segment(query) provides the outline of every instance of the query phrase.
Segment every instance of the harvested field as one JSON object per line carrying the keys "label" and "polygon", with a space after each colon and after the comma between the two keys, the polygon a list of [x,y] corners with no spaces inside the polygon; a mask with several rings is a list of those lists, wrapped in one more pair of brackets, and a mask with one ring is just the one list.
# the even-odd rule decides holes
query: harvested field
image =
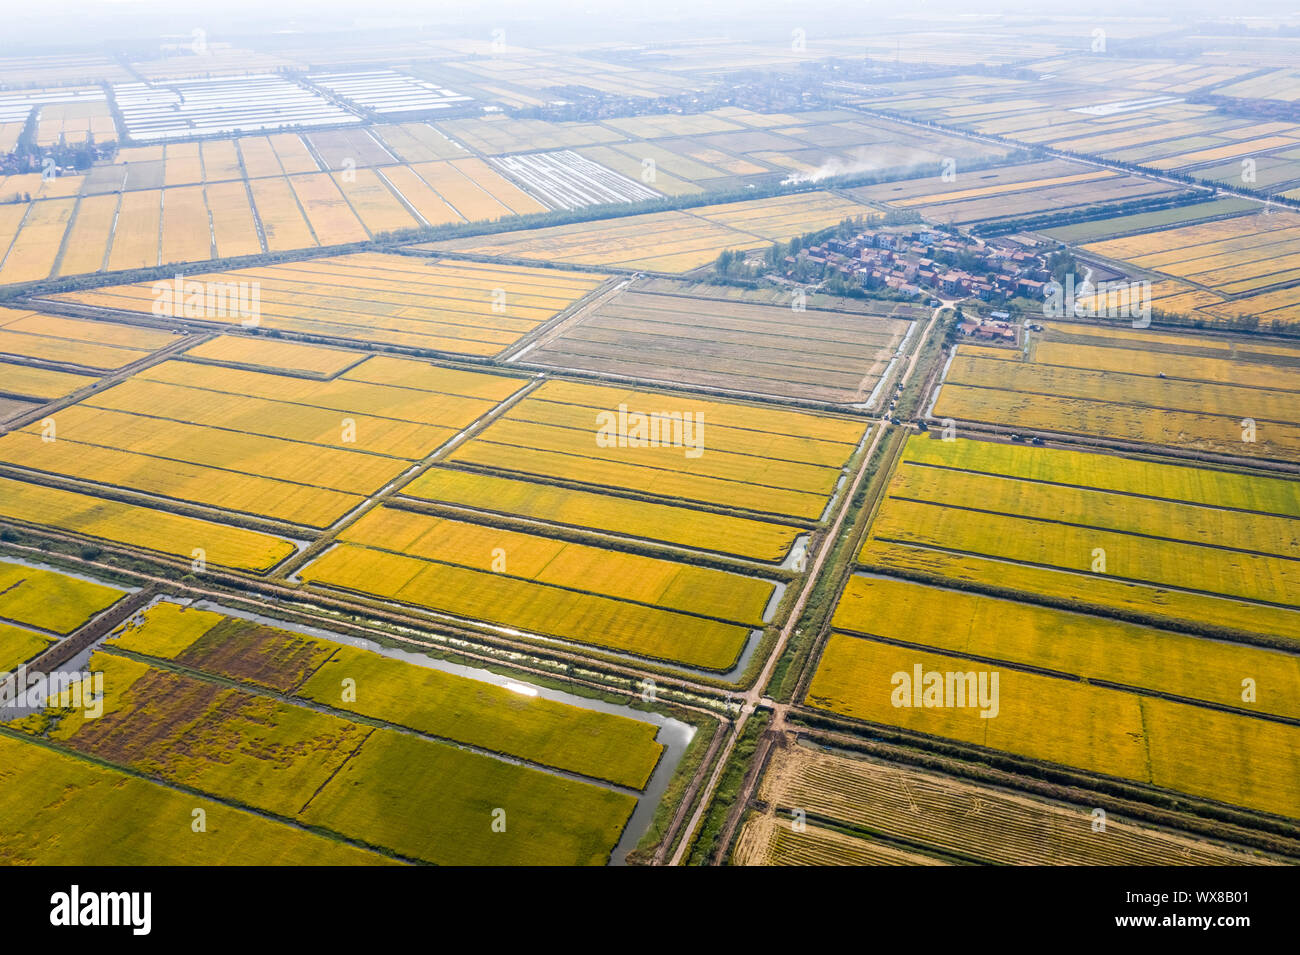
{"label": "harvested field", "polygon": [[741,860],[749,864],[853,863],[866,848],[890,850],[874,840],[859,848],[858,843],[872,838],[898,841],[955,861],[1011,865],[1238,865],[1268,861],[1253,854],[1154,827],[1132,823],[1108,812],[1105,833],[1093,832],[1092,807],[1077,807],[869,758],[854,758],[796,745],[781,751],[764,777],[759,795],[777,809],[801,808],[811,817],[828,819],[862,834],[858,839],[836,832],[837,838],[791,839],[788,811],[772,821],[775,830],[745,849]]}
{"label": "harvested field", "polygon": [[700,299],[683,294],[645,293],[631,285],[582,315],[580,320],[521,356],[525,362],[666,383],[681,383],[740,392],[843,403],[866,402],[899,350],[910,324],[881,315],[854,315],[825,311]]}

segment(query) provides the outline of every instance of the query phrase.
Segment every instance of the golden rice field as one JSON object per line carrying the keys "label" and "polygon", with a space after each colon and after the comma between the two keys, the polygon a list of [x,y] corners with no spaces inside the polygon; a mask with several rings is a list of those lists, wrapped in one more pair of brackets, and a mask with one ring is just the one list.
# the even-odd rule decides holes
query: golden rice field
{"label": "golden rice field", "polygon": [[1128,460],[1108,455],[965,440],[948,441],[911,438],[859,559],[872,569],[909,571],[944,580],[975,583],[1131,613],[1177,628],[1213,627],[1300,641],[1296,572],[1300,502],[1296,485],[1283,479]]}
{"label": "golden rice field", "polygon": [[76,492],[0,477],[0,521],[74,535],[111,544],[118,544],[192,562],[197,549],[211,565],[262,573],[296,551],[291,542],[271,535],[176,514],[159,508],[137,505],[87,493]]}
{"label": "golden rice field", "polygon": [[73,275],[98,271],[104,267],[121,198],[115,194],[82,197],[77,209],[57,271],[57,275]]}
{"label": "golden rice field", "polygon": [[319,244],[287,177],[248,180],[248,187],[262,224],[267,251],[274,252],[314,247]]}
{"label": "golden rice field", "polygon": [[1028,360],[1019,352],[1006,350],[1000,359],[987,349],[976,352],[960,345],[949,367],[932,414],[936,417],[998,425],[1029,431],[1053,431],[1199,452],[1290,460],[1300,460],[1300,402],[1300,348],[1283,345],[1260,347],[1248,343],[1216,353],[1217,340],[1181,336],[1181,343],[1168,338],[1154,342],[1151,334],[1113,330],[1105,336],[1082,341],[1033,340]]}
{"label": "golden rice field", "polygon": [[48,635],[0,621],[0,676],[15,670],[20,665],[32,660],[39,655],[53,643],[55,638]]}
{"label": "golden rice field", "polygon": [[560,541],[540,534],[517,532],[384,507],[370,512],[340,535],[341,543],[301,570],[303,579],[320,586],[343,589],[457,617],[705,669],[724,670],[735,664],[751,629],[761,626],[764,607],[773,590],[772,582],[677,562]]}
{"label": "golden rice field", "polygon": [[[895,578],[852,575],[838,603],[832,624],[836,630],[855,635],[905,641],[944,652],[996,659],[1014,665],[1037,667],[1086,680],[1141,689],[1171,696],[1295,719],[1300,717],[1300,655],[1196,637],[1176,632],[1143,627],[1113,618],[1096,617],[959,590],[937,588]],[[1250,675],[1263,690],[1254,704],[1242,701],[1242,675]]]}
{"label": "golden rice field", "polygon": [[47,401],[67,396],[99,380],[94,376],[62,372],[36,367],[0,361],[0,395]]}
{"label": "golden rice field", "polygon": [[[536,696],[522,695],[500,685],[394,659],[332,641],[161,601],[114,634],[108,646],[176,663],[190,669],[281,692],[339,710],[357,713],[447,740],[642,790],[663,753],[656,725]],[[353,680],[357,697],[345,699],[340,691],[345,679]]]}
{"label": "golden rice field", "polygon": [[279,371],[295,375],[325,378],[333,378],[365,360],[364,353],[251,336],[220,335],[189,349],[185,352],[186,359],[206,361],[266,371]]}
{"label": "golden rice field", "polygon": [[70,198],[39,201],[30,204],[18,235],[0,265],[0,284],[22,283],[46,277],[52,272],[57,261],[63,238],[73,216],[76,200]]}
{"label": "golden rice field", "polygon": [[126,593],[119,589],[51,570],[0,560],[0,622],[29,627],[59,635],[69,634],[122,598]]}
{"label": "golden rice field", "polygon": [[712,262],[723,249],[753,249],[840,222],[844,217],[873,216],[872,208],[824,193],[814,192],[677,211],[650,213],[606,221],[597,221],[432,243],[416,248],[470,252],[480,254],[676,273],[689,271]]}
{"label": "golden rice field", "polygon": [[1270,211],[1087,244],[1083,250],[1179,279],[1196,289],[1214,293],[1214,297],[1184,303],[1184,310],[1207,319],[1257,317],[1260,327],[1286,327],[1300,320],[1300,296],[1293,284],[1300,278],[1300,269],[1295,264],[1295,253],[1300,250],[1300,216],[1290,210]]}
{"label": "golden rice field", "polygon": [[[594,489],[630,490],[666,503],[696,503],[772,517],[816,521],[824,510],[848,460],[865,434],[865,423],[850,419],[622,388],[547,381],[447,457],[445,463],[503,473],[517,479],[566,481]],[[654,446],[616,445],[620,406],[632,415],[677,415],[682,427],[670,425]],[[614,431],[601,437],[602,420]],[[634,437],[630,424],[624,429],[629,440]],[[684,425],[693,421],[692,434]]]}
{"label": "golden rice field", "polygon": [[606,492],[588,491],[491,474],[435,466],[403,488],[405,497],[565,526],[771,562],[779,561],[787,554],[800,530],[796,527],[622,496]]}
{"label": "golden rice field", "polygon": [[110,322],[79,320],[18,309],[0,308],[0,355],[45,361],[92,371],[112,371],[141,360],[175,340],[173,335],[165,331]]}
{"label": "golden rice field", "polygon": [[[606,275],[483,263],[438,261],[395,254],[363,253],[186,277],[186,281],[257,284],[259,327],[345,341],[394,345],[486,357],[497,354],[587,295],[605,281]],[[151,313],[156,299],[151,282],[54,295],[56,301],[125,312]],[[225,314],[205,314],[201,318],[220,324],[240,324],[247,318],[230,307]]]}
{"label": "golden rice field", "polygon": [[339,541],[438,563],[493,573],[571,591],[588,593],[756,626],[761,626],[764,610],[775,588],[770,581],[673,561],[560,540],[550,537],[382,506],[371,511],[337,535]]}
{"label": "golden rice field", "polygon": [[[179,790],[22,739],[0,735],[0,820],[0,860],[9,865],[369,865],[392,864],[391,858],[251,811]],[[203,810],[206,829],[202,838],[191,837],[195,809]]]}
{"label": "golden rice field", "polygon": [[[825,647],[807,694],[807,704],[848,717],[957,741],[1030,759],[1144,784],[1272,814],[1300,818],[1300,727],[1062,678],[834,633]],[[981,718],[979,708],[894,706],[894,673],[911,673],[918,664],[925,671],[999,673],[998,711],[993,718]]]}
{"label": "golden rice field", "polygon": [[[359,242],[387,233],[423,227],[487,221],[548,211],[546,206],[477,158],[465,156],[333,172],[321,171],[297,133],[241,138],[237,152],[234,140],[167,144],[165,159],[130,158],[135,165],[116,164],[117,190],[78,195],[84,177],[9,177],[0,183],[0,195],[31,195],[32,201],[0,205],[0,284],[31,282],[51,277],[151,267]],[[143,170],[156,166],[160,171],[155,178]]]}
{"label": "golden rice field", "polygon": [[[1264,857],[1126,820],[1110,810],[1104,832],[1093,832],[1092,809],[1032,797],[903,765],[796,746],[781,751],[763,777],[758,796],[773,807],[769,825],[758,824],[738,841],[733,864],[858,864],[863,855],[882,855],[869,864],[937,864],[942,859],[1009,865],[1218,865],[1269,864]],[[791,807],[863,834],[859,836],[808,826],[810,837],[791,832]],[[871,840],[870,833],[920,848],[911,854]]]}
{"label": "golden rice field", "polygon": [[160,498],[317,528],[329,526],[521,386],[517,379],[444,369],[413,361],[374,357],[330,382],[193,362],[169,360],[54,414],[55,440],[50,440],[43,422],[0,436],[0,461],[29,471],[139,492]]}
{"label": "golden rice field", "polygon": [[[104,674],[103,714],[91,719],[80,709],[60,709],[57,721],[38,716],[10,724],[64,755],[88,757],[105,767],[143,773],[165,784],[180,785],[238,808],[275,816],[325,837],[380,849],[402,860],[447,864],[605,864],[637,802],[633,795],[405,731],[360,722],[243,686],[220,682],[197,671],[164,669],[114,652],[96,652],[87,666]],[[512,839],[498,839],[491,829],[494,809],[505,810]]]}
{"label": "golden rice field", "polygon": [[348,200],[340,191],[336,182],[326,172],[292,177],[290,183],[320,245],[327,246],[364,241],[370,237]]}

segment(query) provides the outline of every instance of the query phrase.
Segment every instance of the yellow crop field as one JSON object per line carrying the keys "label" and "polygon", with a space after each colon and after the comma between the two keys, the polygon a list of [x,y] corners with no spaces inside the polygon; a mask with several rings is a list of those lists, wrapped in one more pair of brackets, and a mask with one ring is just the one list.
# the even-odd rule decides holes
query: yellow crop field
{"label": "yellow crop field", "polygon": [[330,245],[364,241],[369,237],[367,232],[329,174],[318,173],[291,177],[290,181],[318,240],[323,245]]}
{"label": "yellow crop field", "polygon": [[[634,405],[656,405],[655,410],[689,411],[702,419],[720,435],[720,446],[740,452],[797,462],[842,465],[855,445],[861,441],[866,428],[860,421],[849,418],[773,408],[769,406],[682,395],[671,395],[639,388],[596,385],[551,379],[535,390],[535,410],[552,414],[580,414],[616,409],[625,403],[632,411]],[[588,414],[582,425],[595,424],[594,416]]]}
{"label": "yellow crop field", "polygon": [[[328,383],[266,375],[215,366],[176,362],[162,364],[86,400],[86,405],[151,416],[163,416],[197,424],[311,444],[339,446],[345,419],[355,426],[350,446],[359,451],[411,460],[423,458],[490,407],[492,403],[463,398],[431,396],[419,402],[413,390],[367,388],[356,382],[341,381]],[[371,408],[374,413],[361,413],[357,407]]]}
{"label": "yellow crop field", "polygon": [[905,501],[1019,516],[1029,520],[1060,522],[1085,527],[1178,540],[1196,544],[1288,557],[1300,557],[1296,544],[1297,520],[1287,516],[1244,513],[1205,506],[1083,488],[1041,484],[1032,481],[1009,480],[999,475],[966,472],[957,477],[933,467],[916,467],[905,462],[897,469],[889,494]]}
{"label": "yellow crop field", "polygon": [[0,676],[13,670],[20,665],[31,660],[46,649],[54,641],[51,637],[23,628],[0,622]]}
{"label": "yellow crop field", "polygon": [[72,393],[96,381],[97,377],[63,372],[0,361],[0,392],[9,395],[45,400],[60,398]]}
{"label": "yellow crop field", "polygon": [[257,254],[263,251],[258,235],[248,191],[244,181],[235,181],[205,185],[206,205],[211,214],[213,235],[217,257],[228,257]]}
{"label": "yellow crop field", "polygon": [[85,321],[37,313],[0,309],[0,353],[63,363],[90,369],[113,370],[147,357],[151,352],[171,342],[174,337],[165,332],[100,321]]}
{"label": "yellow crop field", "polygon": [[388,182],[423,219],[429,225],[434,226],[464,221],[433,188],[409,166],[391,166],[375,171]]}
{"label": "yellow crop field", "polygon": [[319,165],[311,154],[300,135],[293,133],[280,133],[267,136],[286,175],[320,171]]}
{"label": "yellow crop field", "polygon": [[413,164],[410,168],[430,187],[465,221],[488,221],[512,215],[509,208],[463,173],[453,161],[443,161]]}
{"label": "yellow crop field", "polygon": [[[955,590],[941,589],[894,578],[855,575],[848,582],[834,614],[833,627],[843,632],[910,642],[942,652],[972,655],[1180,697],[1293,718],[1300,717],[1300,655],[1239,644],[1234,644],[1144,627],[1114,619],[1090,616]],[[1270,689],[1256,704],[1243,702],[1241,681],[1244,673]],[[942,615],[929,612],[942,606]]]}
{"label": "yellow crop field", "polygon": [[[260,326],[345,340],[402,345],[482,356],[495,355],[604,283],[606,275],[466,262],[433,262],[420,258],[384,253],[363,253],[189,277],[199,281],[258,282],[260,305]],[[65,294],[61,300],[135,312],[151,312],[154,300],[151,282]],[[234,323],[242,319],[234,315],[212,316],[212,320]],[[254,185],[275,180],[254,180]]]}
{"label": "yellow crop field", "polygon": [[753,249],[767,244],[765,239],[686,212],[670,211],[624,217],[614,220],[589,222],[502,233],[492,236],[457,239],[417,247],[436,251],[442,249],[508,257],[596,265],[612,265],[673,273],[688,271],[712,263],[723,249]]}
{"label": "yellow crop field", "polygon": [[77,202],[75,198],[42,200],[31,204],[20,230],[0,268],[0,283],[8,284],[39,280],[48,277],[54,269],[65,233]]}
{"label": "yellow crop field", "polygon": [[774,589],[772,582],[703,567],[565,541],[536,534],[519,532],[382,506],[369,512],[339,535],[340,540],[371,548],[572,590],[760,626],[766,605]]}
{"label": "yellow crop field", "polygon": [[[393,455],[386,438],[396,437],[398,450],[421,458],[493,406],[499,399],[520,388],[520,380],[426,367],[396,359],[379,359],[405,380],[401,387],[357,379],[326,381],[180,361],[167,362],[62,411],[54,418],[57,440],[47,441],[43,422],[0,437],[0,459],[33,470],[318,528],[331,524],[406,469],[410,461]],[[373,435],[365,433],[371,415],[408,423],[404,429],[384,420]]]}
{"label": "yellow crop field", "polygon": [[258,337],[242,336],[220,336],[189,349],[185,357],[255,368],[270,371],[282,370],[294,374],[307,374],[322,377],[333,377],[364,360],[365,356],[360,353]]}
{"label": "yellow crop field", "polygon": [[1007,183],[953,191],[943,192],[897,200],[890,204],[901,207],[955,201],[1013,192],[1019,192],[1043,187],[1063,185],[1113,177],[1117,174],[1108,170],[1099,170],[1085,173],[1041,179]]}
{"label": "yellow crop field", "polygon": [[380,136],[396,155],[405,162],[411,163],[456,158],[465,154],[465,150],[429,125],[421,123],[407,123],[372,127],[372,133]]}
{"label": "yellow crop field", "polygon": [[800,530],[796,527],[730,516],[653,502],[478,473],[439,468],[431,468],[402,490],[406,496],[562,525],[612,533],[693,548],[731,554],[766,561],[779,561],[787,554]]}
{"label": "yellow crop field", "polygon": [[[113,635],[106,646],[179,663],[188,669],[274,690],[439,737],[641,790],[645,787],[665,748],[656,741],[657,725],[537,696],[525,696],[496,684],[387,657],[330,640],[160,601]],[[343,673],[365,689],[357,700],[342,700],[336,691]]]}
{"label": "yellow crop field", "polygon": [[0,560],[0,619],[58,634],[69,634],[125,596],[125,592],[120,589],[50,570]]}
{"label": "yellow crop field", "polygon": [[[376,491],[400,469],[402,463],[373,454],[359,453],[341,444],[335,447],[302,444],[179,421],[153,419],[79,404],[57,412],[58,441],[85,447],[116,449],[176,462],[264,476],[286,482],[362,495]],[[38,422],[29,432],[40,435]]]}
{"label": "yellow crop field", "polygon": [[327,489],[312,487],[180,461],[174,461],[114,448],[99,447],[66,439],[48,442],[29,430],[0,435],[0,461],[34,471],[78,479],[112,487],[123,487],[177,501],[201,504],[241,513],[253,514],[316,528],[326,527],[364,501],[363,497]]}
{"label": "yellow crop field", "polygon": [[[60,865],[393,865],[389,857],[213,800],[182,791],[26,741],[0,735],[0,761],[4,766],[6,784],[0,792],[0,818],[25,820],[22,826],[5,826],[0,839],[0,855],[13,864]],[[196,809],[204,811],[205,838],[193,840],[158,839],[159,831],[187,831]]]}
{"label": "yellow crop field", "polygon": [[347,173],[333,173],[333,179],[372,236],[382,233],[414,228],[419,224],[390,190],[378,173],[370,169],[357,169]]}
{"label": "yellow crop field", "polygon": [[1294,610],[1187,592],[1173,591],[1096,575],[1065,572],[1058,568],[1040,568],[977,556],[963,555],[872,539],[861,551],[858,559],[866,569],[882,572],[907,572],[940,582],[972,583],[984,588],[1038,595],[1085,610],[1106,613],[1118,610],[1140,616],[1156,625],[1193,630],[1207,625],[1229,631],[1246,633],[1274,640],[1279,638],[1300,643],[1300,620]]}
{"label": "yellow crop field", "polygon": [[144,190],[123,193],[119,210],[107,267],[112,271],[137,268],[153,267],[159,265],[159,253],[162,190]]}
{"label": "yellow crop field", "polygon": [[74,275],[99,271],[103,267],[111,238],[120,200],[117,194],[82,197],[77,207],[58,270],[59,275]]}
{"label": "yellow crop field", "polygon": [[[1106,340],[1092,339],[1097,344],[1033,339],[1029,361],[996,361],[962,344],[950,366],[933,413],[936,417],[1001,424],[1027,430],[1058,431],[1241,456],[1300,459],[1300,421],[1294,396],[1300,388],[1300,349],[1288,346],[1259,346],[1181,335],[1179,341],[1159,340],[1160,347],[1141,334],[1108,329]],[[1066,326],[1052,326],[1052,335]]]}
{"label": "yellow crop field", "polygon": [[748,636],[749,628],[654,607],[542,585],[501,574],[436,563],[343,543],[304,568],[299,575],[310,583],[347,590],[462,617],[656,659],[723,671],[734,665]]}
{"label": "yellow crop field", "polygon": [[826,192],[813,192],[721,205],[701,207],[690,210],[690,215],[704,218],[774,241],[785,241],[793,236],[822,229],[838,223],[845,218],[875,218],[879,214],[871,208]]}
{"label": "yellow crop field", "polygon": [[0,204],[0,255],[7,255],[13,240],[17,234],[23,220],[27,214],[31,203],[17,202]]}
{"label": "yellow crop field", "polygon": [[212,257],[213,246],[210,222],[203,186],[195,185],[185,187],[165,189],[163,194],[162,241],[161,260],[163,264],[206,260]]}
{"label": "yellow crop field", "polygon": [[489,194],[513,214],[523,215],[548,211],[547,207],[502,176],[480,159],[473,157],[450,160],[451,165],[467,179]]}
{"label": "yellow crop field", "polygon": [[274,177],[262,179],[251,179],[248,184],[263,228],[268,252],[313,247],[318,244],[294,191],[285,177]]}
{"label": "yellow crop field", "polygon": [[[631,490],[670,502],[697,501],[778,516],[817,520],[865,428],[862,422],[649,392],[552,381],[544,384],[448,457],[447,462],[488,468],[517,478],[565,480],[590,487]],[[636,442],[632,414],[667,421],[674,413],[682,426],[676,430],[665,423],[662,437]]]}
{"label": "yellow crop field", "polygon": [[201,550],[212,565],[259,572],[267,570],[295,551],[293,544],[275,536],[85,494],[0,478],[0,519],[81,535],[111,543],[121,544],[191,561],[195,549]]}
{"label": "yellow crop field", "polygon": [[1182,154],[1148,163],[1154,169],[1169,169],[1216,160],[1228,159],[1278,148],[1284,146],[1300,143],[1298,139],[1282,136],[1271,136]]}
{"label": "yellow crop field", "polygon": [[204,182],[202,156],[199,142],[169,143],[165,146],[164,168],[164,187],[170,187]]}
{"label": "yellow crop field", "polygon": [[1300,571],[1294,565],[1295,558],[1236,552],[1217,547],[1143,537],[1091,527],[1072,527],[1012,515],[968,513],[935,504],[923,504],[892,498],[873,526],[873,534],[883,540],[925,547],[940,547],[997,559],[1086,573],[1102,564],[1098,551],[1104,555],[1104,569],[1091,572],[1154,586],[1174,586],[1300,609]]}
{"label": "yellow crop field", "polygon": [[208,183],[242,179],[244,174],[240,164],[240,156],[233,139],[203,141],[200,145],[204,176],[204,181]]}
{"label": "yellow crop field", "polygon": [[[1187,280],[1203,288],[1173,303],[1168,300],[1156,301],[1154,308],[1166,311],[1188,311],[1212,321],[1219,316],[1258,316],[1261,327],[1289,325],[1296,320],[1294,290],[1267,291],[1251,297],[1255,290],[1292,281],[1300,275],[1293,262],[1300,245],[1300,216],[1287,210],[1269,211],[1091,243],[1082,247],[1087,251]],[[1234,301],[1224,301],[1223,295],[1244,296]]]}
{"label": "yellow crop field", "polygon": [[1210,626],[1292,638],[1300,635],[1295,569],[1300,499],[1293,484],[1279,479],[1136,461],[1098,454],[959,440],[953,442],[912,438],[859,559],[863,564],[1069,599],[1083,606],[1115,607],[1180,626]]}
{"label": "yellow crop field", "polygon": [[[180,362],[166,362],[141,371],[135,381],[159,382],[241,397],[294,403],[334,411],[335,431],[341,415],[371,415],[460,430],[491,409],[499,399],[483,397],[487,394],[511,394],[524,385],[521,380],[471,372],[458,372],[467,379],[463,384],[450,376],[439,373],[454,371],[428,366],[427,373],[413,360],[374,358],[328,382]],[[411,366],[408,381],[413,383],[394,388],[366,380],[371,362],[394,361],[400,366]],[[426,393],[421,394],[414,383],[424,383]],[[95,396],[95,400],[112,393],[111,389]]]}
{"label": "yellow crop field", "polygon": [[873,216],[872,208],[825,193],[815,192],[791,196],[624,217],[616,220],[589,222],[429,244],[430,248],[589,264],[604,264],[668,272],[687,271],[712,262],[723,249],[750,249],[837,223],[847,216]]}
{"label": "yellow crop field", "polygon": [[998,669],[998,710],[994,718],[981,718],[979,707],[895,706],[896,673],[911,675],[919,665],[925,673],[988,671],[989,665],[940,654],[895,646],[837,633],[827,643],[807,695],[808,704],[853,718],[952,739],[1040,761],[1061,764],[1097,774],[1118,777],[1293,818],[1300,816],[1300,727],[1002,667]]}
{"label": "yellow crop field", "polygon": [[266,136],[244,136],[237,140],[238,150],[243,163],[244,171],[249,179],[283,176],[284,172],[274,148]]}
{"label": "yellow crop field", "polygon": [[1112,405],[1076,399],[1031,395],[991,389],[969,389],[955,383],[945,385],[933,412],[939,417],[1012,425],[1022,429],[1102,436],[1107,438],[1212,453],[1268,457],[1292,460],[1300,458],[1300,430],[1293,425],[1263,422],[1262,435],[1257,427],[1254,441],[1245,440],[1251,434],[1240,418],[1232,415],[1214,416],[1189,412],[1163,411],[1119,404]]}

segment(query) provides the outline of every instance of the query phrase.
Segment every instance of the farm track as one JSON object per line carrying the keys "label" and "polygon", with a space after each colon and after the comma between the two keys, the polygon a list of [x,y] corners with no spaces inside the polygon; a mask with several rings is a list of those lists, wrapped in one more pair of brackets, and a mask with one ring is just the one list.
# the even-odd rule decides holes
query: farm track
{"label": "farm track", "polygon": [[[765,695],[773,673],[796,627],[800,624],[804,609],[817,586],[823,567],[843,529],[854,499],[871,469],[872,460],[889,427],[882,421],[877,426],[872,440],[863,453],[853,478],[845,490],[841,507],[834,523],[828,532],[788,618],[754,685],[742,697],[740,713],[734,721],[725,745],[706,786],[704,796],[692,817],[669,864],[681,865],[690,847],[693,835],[698,830],[731,756],[749,718],[760,703],[771,709],[774,717],[766,735],[774,736],[784,731],[785,719],[789,706],[768,700]],[[722,844],[724,850],[729,845],[744,807],[751,799],[760,774],[751,772],[736,799]],[[949,301],[935,309],[926,328],[909,357],[907,368],[899,378],[900,386],[905,386],[916,370],[920,347],[932,334],[942,312],[954,306]]]}

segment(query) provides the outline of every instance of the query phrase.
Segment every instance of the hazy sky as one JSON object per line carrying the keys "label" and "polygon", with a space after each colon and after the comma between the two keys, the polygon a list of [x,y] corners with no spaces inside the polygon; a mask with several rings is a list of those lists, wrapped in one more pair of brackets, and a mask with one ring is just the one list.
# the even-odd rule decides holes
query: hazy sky
{"label": "hazy sky", "polygon": [[18,45],[66,46],[74,43],[101,46],[128,39],[142,40],[203,27],[214,40],[226,35],[255,35],[278,31],[323,32],[371,27],[386,22],[472,34],[496,27],[515,28],[519,43],[643,42],[674,37],[726,35],[736,39],[777,35],[794,23],[810,31],[832,30],[838,35],[867,35],[884,21],[906,16],[931,19],[938,25],[1003,14],[1068,16],[1087,23],[1106,16],[1172,16],[1187,23],[1196,18],[1221,18],[1233,11],[1249,18],[1296,17],[1300,0],[1256,0],[1235,10],[1218,0],[1091,0],[1087,5],[1059,0],[825,0],[814,4],[799,0],[480,0],[222,0],[44,0],[28,7],[10,3],[0,47],[11,54]]}

